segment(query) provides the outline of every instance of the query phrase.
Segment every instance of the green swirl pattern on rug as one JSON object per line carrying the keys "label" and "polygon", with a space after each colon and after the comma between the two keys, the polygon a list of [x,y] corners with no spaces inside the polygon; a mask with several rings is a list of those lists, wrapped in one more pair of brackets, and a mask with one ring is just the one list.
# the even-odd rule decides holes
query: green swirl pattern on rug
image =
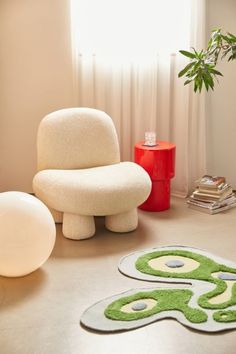
{"label": "green swirl pattern on rug", "polygon": [[[162,247],[130,253],[121,259],[118,267],[121,273],[131,278],[154,283],[153,287],[131,289],[122,293],[113,295],[94,304],[85,311],[80,322],[86,327],[103,332],[121,331],[135,329],[166,318],[172,318],[186,326],[200,331],[213,332],[236,329],[236,262],[231,261],[218,257],[203,250],[184,246],[162,246]],[[165,288],[161,283],[173,284]]]}
{"label": "green swirl pattern on rug", "polygon": [[226,323],[231,322],[235,322],[236,320],[236,311],[234,310],[229,310],[227,311],[218,311],[213,314],[213,317],[215,321],[220,322],[224,322]]}
{"label": "green swirl pattern on rug", "polygon": [[[131,296],[121,298],[115,301],[108,306],[105,311],[105,316],[111,319],[116,320],[120,320],[127,321],[136,320],[151,316],[160,312],[174,310],[181,311],[188,320],[193,323],[201,323],[207,321],[207,316],[205,312],[199,309],[191,308],[188,304],[194,292],[185,289],[181,290],[177,289],[171,289],[169,290],[157,290],[149,292],[139,292]],[[145,299],[151,299],[155,300],[156,304],[152,308],[148,310],[143,310],[135,312],[126,313],[122,311],[122,307],[135,301],[140,300],[145,301]]]}
{"label": "green swirl pattern on rug", "polygon": [[[164,278],[175,278],[189,280],[194,279],[209,282],[215,284],[215,288],[211,291],[206,293],[199,297],[198,304],[202,310],[189,307],[188,303],[193,295],[192,291],[184,289],[180,290],[173,289],[152,291],[151,293],[145,293],[139,292],[131,296],[121,298],[115,301],[108,306],[104,313],[106,317],[115,320],[130,321],[145,318],[164,311],[176,310],[182,312],[186,318],[193,323],[201,323],[207,321],[207,315],[203,309],[223,309],[236,304],[236,283],[233,285],[230,299],[224,302],[218,303],[212,303],[208,301],[222,294],[226,291],[227,287],[226,281],[212,276],[213,273],[224,272],[236,274],[236,269],[220,264],[209,258],[203,255],[185,250],[164,250],[147,253],[138,258],[135,264],[136,269],[141,272],[147,274]],[[175,273],[174,271],[168,272],[153,268],[149,263],[151,260],[159,258],[164,256],[179,256],[196,261],[200,264],[197,268],[188,272],[181,272]],[[123,306],[138,300],[143,300],[147,298],[151,298],[156,300],[156,305],[147,310],[133,311],[129,313],[122,311]],[[229,322],[236,321],[236,311],[218,311],[213,314],[214,320],[220,322]]]}
{"label": "green swirl pattern on rug", "polygon": [[[226,272],[236,274],[236,269],[220,264],[209,258],[205,256],[199,254],[184,250],[166,250],[164,251],[159,251],[148,253],[138,258],[135,265],[137,270],[143,273],[165,278],[193,279],[198,280],[206,281],[212,283],[216,285],[215,289],[199,297],[198,302],[199,306],[203,308],[212,309],[224,309],[228,307],[236,304],[236,282],[233,286],[230,300],[222,303],[214,304],[210,303],[209,300],[225,292],[227,284],[224,280],[212,277],[212,273],[219,272]],[[192,271],[184,273],[164,272],[158,269],[154,269],[149,265],[149,261],[156,258],[164,256],[171,256],[180,256],[192,259],[199,262],[199,266]],[[223,318],[221,318],[220,322],[223,322]]]}

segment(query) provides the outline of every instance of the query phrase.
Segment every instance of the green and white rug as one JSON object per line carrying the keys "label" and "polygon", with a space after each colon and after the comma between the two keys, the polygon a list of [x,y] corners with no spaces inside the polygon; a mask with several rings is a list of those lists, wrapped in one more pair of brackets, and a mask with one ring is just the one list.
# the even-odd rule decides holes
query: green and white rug
{"label": "green and white rug", "polygon": [[236,262],[226,260],[199,249],[182,246],[166,246],[132,253],[122,258],[118,267],[121,273],[129,277],[149,282],[163,282],[173,284],[166,287],[158,285],[147,288],[133,289],[113,296],[98,302],[86,310],[81,317],[81,322],[84,326],[94,330],[105,332],[125,331],[141,327],[162,319],[169,318],[175,319],[182,324],[200,331],[215,332],[236,328]]}

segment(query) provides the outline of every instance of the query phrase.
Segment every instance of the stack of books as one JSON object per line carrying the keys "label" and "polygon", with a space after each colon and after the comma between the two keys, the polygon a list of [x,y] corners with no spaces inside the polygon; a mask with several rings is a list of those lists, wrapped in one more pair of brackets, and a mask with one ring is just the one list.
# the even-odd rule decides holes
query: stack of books
{"label": "stack of books", "polygon": [[191,195],[187,201],[189,208],[201,211],[207,213],[211,214],[215,214],[226,210],[236,206],[236,197],[234,193],[231,185],[227,183],[225,177],[213,176],[208,175],[204,175],[201,179],[196,182],[196,188]]}

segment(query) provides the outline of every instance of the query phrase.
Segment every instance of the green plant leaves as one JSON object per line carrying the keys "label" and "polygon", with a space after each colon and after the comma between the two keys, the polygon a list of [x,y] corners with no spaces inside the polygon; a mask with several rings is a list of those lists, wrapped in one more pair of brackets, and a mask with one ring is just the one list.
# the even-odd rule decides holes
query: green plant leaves
{"label": "green plant leaves", "polygon": [[184,75],[187,79],[184,83],[184,85],[190,84],[192,81],[194,85],[194,92],[201,92],[203,85],[207,91],[210,89],[214,90],[214,80],[217,80],[217,76],[223,76],[222,73],[215,69],[217,63],[221,53],[221,60],[229,55],[228,61],[236,60],[236,36],[228,32],[225,36],[221,33],[221,29],[213,29],[210,39],[208,43],[207,50],[202,50],[198,52],[195,48],[192,48],[193,52],[182,50],[178,51],[183,55],[191,59],[190,63],[188,64],[179,72],[178,77],[183,77]]}
{"label": "green plant leaves", "polygon": [[194,63],[195,62],[192,62],[188,64],[183,70],[179,72],[178,77],[181,77],[185,75],[183,74],[186,74],[189,70],[189,69],[193,67]]}
{"label": "green plant leaves", "polygon": [[195,57],[195,55],[193,53],[183,50],[178,51],[183,55],[189,58],[194,59]]}
{"label": "green plant leaves", "polygon": [[211,71],[211,73],[215,74],[213,75],[218,75],[222,76],[224,75],[220,72],[214,69],[209,70]]}

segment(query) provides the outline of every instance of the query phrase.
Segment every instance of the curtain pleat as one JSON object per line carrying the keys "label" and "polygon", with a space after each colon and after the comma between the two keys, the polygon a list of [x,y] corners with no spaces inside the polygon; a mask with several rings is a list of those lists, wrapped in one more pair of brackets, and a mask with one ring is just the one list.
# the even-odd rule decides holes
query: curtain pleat
{"label": "curtain pleat", "polygon": [[[76,63],[74,67],[75,87],[75,105],[100,109],[110,115],[115,125],[119,139],[122,160],[133,160],[133,152],[135,143],[144,139],[145,131],[155,131],[158,140],[169,141],[176,144],[176,175],[172,182],[172,193],[181,196],[186,196],[193,187],[195,180],[205,173],[206,156],[205,147],[205,107],[204,94],[194,94],[191,87],[183,86],[183,80],[178,78],[178,73],[188,61],[179,54],[170,54],[162,53],[143,58],[139,61],[129,60],[118,62],[95,54],[90,56],[77,53],[73,58]],[[203,35],[196,38],[197,29],[200,22],[204,20],[204,0],[192,0],[193,10],[191,28],[189,32],[189,46],[203,46]]]}

